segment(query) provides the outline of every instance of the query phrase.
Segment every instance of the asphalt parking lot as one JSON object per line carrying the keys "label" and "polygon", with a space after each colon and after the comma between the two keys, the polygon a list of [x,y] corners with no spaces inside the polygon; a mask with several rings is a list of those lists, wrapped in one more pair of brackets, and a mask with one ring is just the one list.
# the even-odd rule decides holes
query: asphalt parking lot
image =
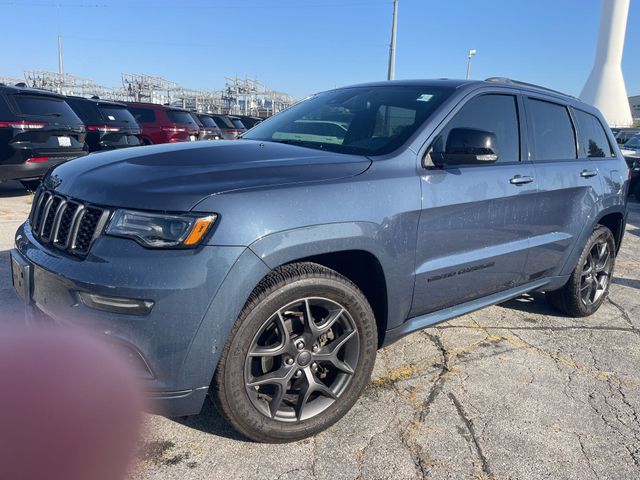
{"label": "asphalt parking lot", "polygon": [[[640,226],[640,204],[632,202],[625,240],[618,258],[610,297],[596,315],[585,319],[563,318],[547,307],[543,295],[526,296],[419,332],[379,352],[373,380],[356,406],[342,421],[314,438],[287,445],[260,445],[239,438],[209,403],[200,416],[176,420],[148,415],[139,461],[131,476],[135,479],[199,479],[208,478],[311,479],[452,478],[503,479],[640,479]],[[13,243],[13,233],[28,213],[31,196],[14,184],[0,185],[0,310],[6,318],[20,317],[21,307],[12,289],[9,274],[8,252]]]}

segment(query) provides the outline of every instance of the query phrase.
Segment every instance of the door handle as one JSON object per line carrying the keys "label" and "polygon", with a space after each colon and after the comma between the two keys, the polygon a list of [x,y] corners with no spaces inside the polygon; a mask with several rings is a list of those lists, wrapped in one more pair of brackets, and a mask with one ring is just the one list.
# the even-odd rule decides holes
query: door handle
{"label": "door handle", "polygon": [[522,185],[530,183],[532,183],[534,179],[530,176],[526,176],[516,175],[510,179],[510,183],[514,185]]}
{"label": "door handle", "polygon": [[598,171],[596,170],[586,170],[586,169],[581,171],[580,176],[583,178],[590,178],[598,175]]}

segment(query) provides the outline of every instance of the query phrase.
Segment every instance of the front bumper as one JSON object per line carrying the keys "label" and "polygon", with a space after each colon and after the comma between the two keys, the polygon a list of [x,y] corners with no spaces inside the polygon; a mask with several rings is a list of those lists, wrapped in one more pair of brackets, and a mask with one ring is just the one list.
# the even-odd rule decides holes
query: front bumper
{"label": "front bumper", "polygon": [[[261,279],[267,266],[246,247],[205,246],[192,250],[147,250],[131,240],[105,236],[98,238],[85,259],[74,258],[51,247],[44,247],[32,236],[28,221],[16,232],[16,249],[11,256],[18,255],[29,264],[31,270],[26,300],[35,317],[60,325],[84,328],[101,335],[134,355],[139,354],[150,372],[141,372],[141,381],[151,400],[151,411],[172,416],[196,414],[200,411],[228,333],[253,286],[249,288],[246,279]],[[80,299],[79,291],[110,297],[151,300],[153,304],[151,312],[145,316],[108,312],[87,307]]]}

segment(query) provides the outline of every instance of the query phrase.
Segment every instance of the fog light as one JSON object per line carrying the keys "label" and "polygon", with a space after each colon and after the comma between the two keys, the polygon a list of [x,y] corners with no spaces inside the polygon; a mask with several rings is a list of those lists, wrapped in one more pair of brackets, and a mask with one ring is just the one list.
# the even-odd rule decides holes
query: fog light
{"label": "fog light", "polygon": [[114,297],[109,297],[86,292],[78,292],[80,299],[85,306],[102,311],[135,315],[145,315],[149,314],[154,304],[153,301],[142,300]]}

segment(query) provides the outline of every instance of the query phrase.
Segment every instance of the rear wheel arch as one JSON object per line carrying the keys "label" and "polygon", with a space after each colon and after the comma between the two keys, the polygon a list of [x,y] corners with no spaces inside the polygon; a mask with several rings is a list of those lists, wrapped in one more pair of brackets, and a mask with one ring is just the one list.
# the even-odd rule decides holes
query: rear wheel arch
{"label": "rear wheel arch", "polygon": [[601,225],[607,227],[612,233],[614,238],[616,249],[616,253],[619,251],[624,230],[624,215],[620,212],[613,212],[603,215],[596,223],[594,229]]}

